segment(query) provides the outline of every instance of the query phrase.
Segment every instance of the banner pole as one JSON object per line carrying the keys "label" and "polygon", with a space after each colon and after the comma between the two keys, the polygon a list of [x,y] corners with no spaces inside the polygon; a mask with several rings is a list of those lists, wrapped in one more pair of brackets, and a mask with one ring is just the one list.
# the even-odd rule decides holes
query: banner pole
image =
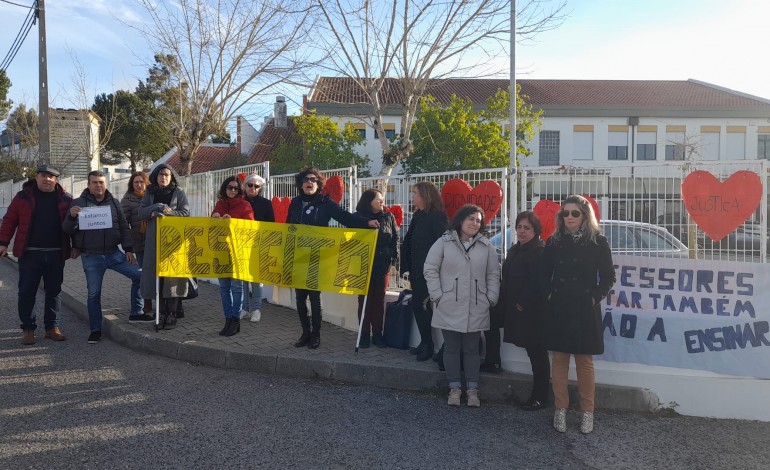
{"label": "banner pole", "polygon": [[359,350],[359,347],[362,330],[364,320],[365,316],[367,300],[369,299],[367,294],[364,298],[359,325],[358,333],[355,348],[355,353],[357,354]]}

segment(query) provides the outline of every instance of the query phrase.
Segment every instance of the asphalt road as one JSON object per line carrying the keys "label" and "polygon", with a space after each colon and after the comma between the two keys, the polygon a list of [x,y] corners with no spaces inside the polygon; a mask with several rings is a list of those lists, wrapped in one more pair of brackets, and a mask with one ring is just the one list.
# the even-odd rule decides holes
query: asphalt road
{"label": "asphalt road", "polygon": [[[595,433],[585,437],[578,432],[578,414],[571,411],[568,432],[562,436],[550,427],[552,409],[528,414],[506,405],[484,405],[480,409],[448,408],[444,397],[331,383],[298,380],[199,366],[131,351],[105,340],[97,345],[87,345],[87,324],[68,311],[63,312],[63,330],[69,339],[61,344],[40,338],[35,346],[21,346],[16,309],[16,271],[0,261],[0,305],[5,306],[0,317],[0,469],[108,469],[217,468],[400,469],[540,468],[547,469],[613,468],[696,469],[725,468],[760,469],[770,468],[770,423],[637,414],[597,412]],[[37,307],[40,312],[43,299],[39,296]]]}

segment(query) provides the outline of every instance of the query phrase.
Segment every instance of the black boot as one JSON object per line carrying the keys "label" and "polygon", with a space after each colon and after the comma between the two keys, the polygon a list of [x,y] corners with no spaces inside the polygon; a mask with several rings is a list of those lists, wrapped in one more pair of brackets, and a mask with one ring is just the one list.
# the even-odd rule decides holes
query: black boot
{"label": "black boot", "polygon": [[226,318],[226,321],[224,326],[220,332],[219,333],[220,336],[224,336],[228,329],[232,321],[232,319],[230,318]]}
{"label": "black boot", "polygon": [[300,338],[294,343],[294,347],[303,347],[309,344],[311,339],[311,333],[307,330],[303,330],[303,332]]}
{"label": "black boot", "polygon": [[416,347],[414,347],[409,349],[409,353],[412,355],[417,355],[424,350],[425,344],[426,343],[422,342]]}
{"label": "black boot", "polygon": [[184,309],[182,305],[182,301],[181,297],[178,301],[178,304],[176,314],[176,318],[180,319],[184,318],[185,314],[185,313]]}
{"label": "black boot", "polygon": [[177,316],[176,312],[168,312],[165,318],[164,323],[164,329],[172,329],[176,327],[177,321]]}
{"label": "black boot", "polygon": [[229,326],[227,330],[225,331],[224,336],[225,336],[229,337],[234,335],[240,331],[240,319],[238,318],[232,318],[231,317]]}
{"label": "black boot", "polygon": [[383,334],[374,334],[370,343],[379,348],[383,348],[387,347],[387,345],[382,335]]}
{"label": "black boot", "polygon": [[424,348],[417,355],[416,360],[422,362],[426,361],[432,358],[434,351],[432,343],[424,343]]}
{"label": "black boot", "polygon": [[369,348],[370,346],[370,337],[367,333],[363,335],[362,334],[359,343],[359,348]]}
{"label": "black boot", "polygon": [[316,331],[311,334],[311,338],[309,343],[308,346],[309,349],[317,349],[320,345],[320,331]]}

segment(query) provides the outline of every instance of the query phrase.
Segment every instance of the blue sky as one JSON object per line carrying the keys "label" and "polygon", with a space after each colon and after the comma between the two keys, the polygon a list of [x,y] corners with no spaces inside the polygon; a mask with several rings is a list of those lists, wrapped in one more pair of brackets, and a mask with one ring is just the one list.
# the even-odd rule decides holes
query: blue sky
{"label": "blue sky", "polygon": [[[516,51],[517,73],[520,78],[601,79],[696,79],[770,99],[770,84],[764,51],[770,38],[766,24],[770,14],[770,2],[758,0],[677,0],[636,2],[623,0],[570,0],[568,4],[569,16],[560,28],[540,35],[533,41],[518,45]],[[143,19],[141,10],[133,0],[47,0],[47,17],[51,106],[72,107],[79,105],[72,81],[74,56],[84,67],[91,101],[94,94],[119,89],[134,89],[138,80],[144,78],[152,55],[136,32],[122,23],[135,24]],[[37,106],[37,29],[34,27],[7,72],[13,83],[11,98],[14,102]],[[0,55],[5,56],[27,12],[24,8],[0,2]],[[254,124],[271,112],[274,96],[269,96],[244,113]],[[503,74],[509,69],[507,58],[502,58],[494,63]],[[301,102],[302,89],[293,96],[287,96],[291,103]],[[33,0],[13,0],[14,3],[31,4]]]}

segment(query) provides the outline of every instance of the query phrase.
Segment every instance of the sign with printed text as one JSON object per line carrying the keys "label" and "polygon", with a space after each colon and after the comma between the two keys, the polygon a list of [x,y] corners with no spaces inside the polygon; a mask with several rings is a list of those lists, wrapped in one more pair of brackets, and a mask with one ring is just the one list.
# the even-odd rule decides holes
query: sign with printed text
{"label": "sign with printed text", "polygon": [[602,304],[605,353],[597,358],[612,361],[638,363],[690,369],[706,370],[721,373],[770,379],[770,290],[765,287],[770,274],[770,265],[762,263],[668,259],[613,255],[618,280]]}
{"label": "sign with printed text", "polygon": [[158,248],[157,271],[161,277],[191,277],[232,278],[287,287],[348,294],[367,295],[378,231],[370,229],[335,228],[265,222],[228,218],[184,217],[161,217],[158,221],[157,244]]}
{"label": "sign with printed text", "polygon": [[78,215],[79,223],[78,221],[79,230],[87,230],[108,229],[113,227],[111,207],[107,205],[104,206],[96,206],[82,207]]}

